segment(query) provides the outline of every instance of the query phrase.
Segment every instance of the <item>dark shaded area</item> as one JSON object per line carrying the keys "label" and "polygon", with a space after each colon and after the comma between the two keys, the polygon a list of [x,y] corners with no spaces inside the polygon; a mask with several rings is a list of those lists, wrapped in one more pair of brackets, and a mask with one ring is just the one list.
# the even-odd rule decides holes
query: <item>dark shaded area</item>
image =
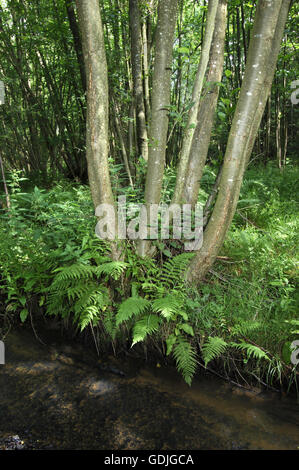
{"label": "dark shaded area", "polygon": [[[299,428],[298,405],[290,397],[281,400],[271,395],[258,392],[244,392],[214,379],[202,378],[195,380],[191,390],[175,372],[159,368],[140,366],[127,360],[119,364],[113,357],[108,364],[95,365],[93,355],[81,345],[52,344],[43,347],[29,330],[10,334],[6,340],[6,365],[0,368],[0,448],[13,448],[17,435],[20,448],[39,449],[128,449],[133,450],[146,449],[296,449],[299,444]],[[117,375],[114,370],[125,370],[126,376]]]}

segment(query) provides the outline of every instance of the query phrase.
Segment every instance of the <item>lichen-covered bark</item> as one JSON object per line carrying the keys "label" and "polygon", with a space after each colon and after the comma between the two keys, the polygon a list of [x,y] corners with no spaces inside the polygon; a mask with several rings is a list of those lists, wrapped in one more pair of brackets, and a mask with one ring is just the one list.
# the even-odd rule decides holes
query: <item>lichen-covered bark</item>
{"label": "lichen-covered bark", "polygon": [[[188,274],[189,281],[199,282],[207,272],[215,260],[229,227],[234,214],[238,200],[244,172],[249,153],[251,152],[254,139],[258,130],[268,94],[264,87],[266,83],[271,84],[279,50],[277,46],[281,40],[280,34],[285,24],[286,16],[282,19],[283,7],[289,0],[260,0],[257,7],[256,16],[252,32],[244,78],[228,141],[219,188],[219,192],[212,215],[204,234],[203,245],[192,262]],[[268,75],[272,72],[272,77]]]}
{"label": "lichen-covered bark", "polygon": [[197,202],[200,183],[208,152],[214,117],[218,99],[219,91],[219,84],[222,78],[224,58],[225,35],[226,25],[227,4],[226,0],[220,0],[216,16],[214,33],[211,47],[209,64],[206,78],[207,82],[207,86],[204,97],[203,95],[198,111],[197,124],[194,133],[189,158],[185,184],[183,190],[182,202],[189,203],[194,206]]}
{"label": "lichen-covered bark", "polygon": [[[145,189],[145,200],[148,207],[151,204],[159,204],[160,200],[165,162],[165,155],[167,142],[168,118],[170,99],[172,64],[172,57],[174,34],[177,16],[178,4],[178,0],[160,0],[158,7],[158,19],[156,32],[155,55],[152,88],[151,117],[149,136],[149,152],[148,165]],[[139,245],[139,254],[144,257],[148,252],[150,243],[140,240]]]}
{"label": "lichen-covered bark", "polygon": [[185,184],[189,158],[194,133],[198,123],[198,118],[200,118],[198,112],[203,84],[206,71],[209,59],[213,35],[215,26],[215,22],[218,6],[218,0],[210,0],[208,4],[208,10],[206,27],[199,65],[193,88],[192,97],[192,102],[194,103],[189,112],[187,125],[183,141],[179,164],[177,174],[176,184],[172,202],[175,203],[180,203],[182,198],[183,190]]}
{"label": "lichen-covered bark", "polygon": [[82,38],[82,42],[86,75],[87,93],[86,155],[88,166],[88,172],[89,180],[93,201],[95,207],[102,203],[113,204],[113,198],[110,180],[108,161],[109,144],[108,137],[108,123],[109,119],[108,96],[108,84],[107,67],[104,40],[101,17],[98,0],[76,0],[79,22]]}

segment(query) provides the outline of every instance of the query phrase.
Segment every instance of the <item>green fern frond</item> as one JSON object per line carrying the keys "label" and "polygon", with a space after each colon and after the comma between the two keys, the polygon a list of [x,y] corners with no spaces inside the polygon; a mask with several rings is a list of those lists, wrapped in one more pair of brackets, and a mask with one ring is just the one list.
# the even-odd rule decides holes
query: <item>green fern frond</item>
{"label": "green fern frond", "polygon": [[103,325],[105,329],[108,334],[113,340],[115,339],[117,330],[115,322],[115,317],[114,312],[110,309],[106,309],[103,315]]}
{"label": "green fern frond", "polygon": [[150,305],[149,301],[141,297],[132,297],[127,299],[120,305],[118,309],[118,313],[116,315],[116,324],[117,326],[124,321],[129,319],[132,317],[144,312]]}
{"label": "green fern frond", "polygon": [[206,343],[205,342],[201,348],[203,357],[205,364],[205,366],[212,360],[220,356],[224,352],[228,345],[222,338],[218,337],[209,337]]}
{"label": "green fern frond", "polygon": [[175,315],[179,314],[182,307],[182,302],[180,298],[179,300],[179,297],[175,295],[168,295],[168,296],[154,300],[152,304],[153,311],[159,313],[165,318],[168,320]]}
{"label": "green fern frond", "polygon": [[133,330],[133,339],[132,346],[138,342],[143,341],[146,337],[147,335],[152,333],[158,329],[160,322],[160,320],[158,316],[151,314],[149,314],[139,319],[135,324]]}
{"label": "green fern frond", "polygon": [[113,279],[118,280],[121,276],[128,266],[128,264],[124,262],[118,261],[114,261],[112,262],[106,263],[101,265],[95,268],[95,271],[98,276],[105,274],[112,277]]}
{"label": "green fern frond", "polygon": [[78,285],[68,287],[66,290],[66,294],[68,298],[68,300],[73,302],[76,298],[80,299],[89,292],[90,292],[91,288],[91,284],[89,283],[84,284],[80,282]]}
{"label": "green fern frond", "polygon": [[78,313],[87,307],[92,305],[98,308],[99,309],[97,310],[102,309],[106,306],[107,300],[104,296],[102,292],[95,286],[93,286],[89,291],[85,292],[75,304],[74,309],[75,313]]}
{"label": "green fern frond", "polygon": [[95,273],[95,267],[87,264],[78,263],[58,268],[54,270],[54,273],[59,273],[55,277],[54,281],[58,282],[66,280],[74,280],[91,278]]}
{"label": "green fern frond", "polygon": [[89,305],[84,308],[76,319],[80,326],[81,333],[89,324],[96,324],[99,318],[99,310],[96,305]]}
{"label": "green fern frond", "polygon": [[231,346],[244,351],[246,352],[248,359],[252,356],[253,357],[258,360],[263,359],[270,361],[270,359],[266,353],[260,348],[258,346],[252,345],[253,344],[243,342],[239,343],[231,342],[230,345]]}
{"label": "green fern frond", "polygon": [[176,345],[174,347],[173,354],[176,361],[178,371],[181,372],[184,379],[189,386],[191,385],[191,382],[196,370],[197,363],[196,356],[196,352],[190,343],[182,336],[178,336]]}
{"label": "green fern frond", "polygon": [[164,264],[162,270],[161,274],[160,279],[164,286],[168,288],[173,288],[178,285],[181,285],[184,280],[185,275],[188,265],[189,267],[190,260],[194,257],[194,253],[183,253],[170,259]]}
{"label": "green fern frond", "polygon": [[261,323],[257,321],[247,322],[249,321],[244,321],[240,320],[240,323],[237,323],[233,326],[232,326],[230,331],[233,336],[245,336],[249,333],[258,329],[261,325]]}

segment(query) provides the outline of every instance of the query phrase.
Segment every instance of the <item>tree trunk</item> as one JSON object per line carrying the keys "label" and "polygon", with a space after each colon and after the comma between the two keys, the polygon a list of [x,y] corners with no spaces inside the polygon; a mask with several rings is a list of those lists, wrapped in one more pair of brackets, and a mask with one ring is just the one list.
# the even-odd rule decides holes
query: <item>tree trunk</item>
{"label": "tree trunk", "polygon": [[138,154],[142,156],[147,162],[148,158],[148,140],[146,122],[144,94],[143,89],[142,66],[142,40],[141,31],[140,16],[138,0],[130,0],[129,3],[130,28],[131,42],[131,54],[132,68],[133,84],[134,98],[136,110],[136,116],[137,122],[136,122],[138,145]]}
{"label": "tree trunk", "polygon": [[[165,162],[165,157],[167,140],[168,122],[168,116],[170,101],[171,79],[172,67],[171,69],[174,34],[177,16],[178,4],[178,0],[160,0],[158,7],[158,20],[156,32],[155,55],[152,92],[151,119],[149,135],[149,154],[148,165],[145,189],[145,200],[147,206],[160,203],[162,185]],[[139,240],[139,255],[144,256],[148,253],[149,247],[149,243],[144,240]]]}
{"label": "tree trunk", "polygon": [[70,27],[73,36],[74,46],[76,54],[79,67],[82,85],[83,91],[86,92],[86,77],[84,67],[84,61],[80,33],[77,22],[75,13],[74,8],[73,0],[65,0],[65,3],[67,11]]}
{"label": "tree trunk", "polygon": [[221,178],[219,192],[213,212],[204,235],[203,245],[191,263],[188,275],[188,280],[198,283],[211,267],[221,247],[235,212],[238,200],[244,172],[251,153],[264,110],[273,78],[280,45],[287,16],[290,0],[280,1],[259,0],[248,53],[248,57],[243,82],[228,141]]}
{"label": "tree trunk", "polygon": [[215,111],[217,105],[219,90],[219,84],[222,78],[224,58],[225,35],[227,6],[226,0],[220,0],[216,17],[214,34],[211,49],[210,60],[207,77],[207,89],[199,107],[197,121],[197,126],[194,132],[192,145],[191,147],[188,166],[186,179],[183,194],[183,201],[194,206],[197,202],[200,183],[208,152]]}
{"label": "tree trunk", "polygon": [[198,112],[203,84],[208,63],[215,25],[216,14],[218,7],[218,0],[210,0],[208,6],[208,11],[206,27],[200,61],[193,89],[192,98],[192,102],[194,103],[189,112],[180,158],[177,174],[176,184],[172,202],[175,203],[180,203],[182,198],[183,190],[185,183],[189,157],[195,128],[197,127],[198,119]]}
{"label": "tree trunk", "polygon": [[106,56],[101,17],[98,0],[76,0],[78,14],[82,37],[82,42],[86,74],[87,90],[87,99],[86,152],[89,180],[93,201],[95,207],[103,203],[114,204],[111,186],[108,162],[108,153],[109,149],[108,130],[109,115],[108,100],[108,82]]}

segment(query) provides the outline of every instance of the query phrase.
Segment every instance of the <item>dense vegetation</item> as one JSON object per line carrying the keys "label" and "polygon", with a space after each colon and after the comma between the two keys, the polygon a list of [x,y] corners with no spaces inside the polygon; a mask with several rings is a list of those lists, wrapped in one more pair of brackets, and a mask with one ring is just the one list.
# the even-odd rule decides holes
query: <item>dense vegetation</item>
{"label": "dense vegetation", "polygon": [[[272,50],[280,50],[272,86],[276,57],[265,53],[260,96],[246,99],[246,86],[258,78],[250,79],[249,65],[254,63],[255,46],[249,47],[251,31],[262,26],[264,2],[220,1],[216,18],[211,7],[219,2],[178,1],[177,15],[173,12],[174,41],[168,30],[169,80],[170,99],[163,116],[156,117],[153,103],[159,91],[157,41],[157,30],[164,35],[162,2],[126,0],[100,1],[107,65],[109,101],[100,142],[103,146],[98,174],[91,174],[92,150],[89,144],[91,96],[97,104],[96,86],[91,90],[84,73],[84,53],[86,58],[84,1],[76,1],[79,16],[72,0],[37,1],[0,0],[0,78],[6,86],[5,104],[0,106],[1,171],[0,254],[1,337],[18,321],[29,324],[38,336],[39,323],[54,318],[66,330],[85,333],[94,343],[98,353],[112,349],[117,355],[131,347],[138,353],[162,360],[171,357],[189,385],[198,368],[207,369],[242,385],[260,383],[276,389],[280,386],[296,388],[298,372],[290,360],[290,342],[298,337],[298,261],[296,257],[298,242],[298,168],[296,164],[296,120],[299,108],[291,100],[292,84],[298,76],[297,3],[291,4],[286,25],[278,20],[286,2],[273,13]],[[121,246],[121,256],[115,256],[114,245],[95,236],[94,205],[125,194],[128,202],[195,202],[194,198],[205,206],[204,221],[209,236],[213,230],[213,214],[219,214],[222,203],[225,223],[217,222],[223,233],[210,249],[211,257],[204,272],[197,271],[201,254],[184,252],[182,241],[155,240],[153,255],[142,256],[136,242],[127,239]],[[250,110],[245,118],[247,145],[238,153],[237,113],[242,104]],[[165,127],[163,155],[154,154],[153,146],[155,118],[158,134]],[[193,102],[194,84],[202,73],[200,100]],[[243,181],[243,185],[224,185],[233,170],[233,181]],[[221,36],[223,52],[216,63],[217,42]],[[160,164],[161,192],[155,172],[154,161]],[[235,167],[230,169],[230,146],[235,148]],[[185,177],[192,188],[192,193],[183,195]],[[196,258],[191,281],[186,282],[187,273]],[[183,177],[182,162],[186,153],[189,164]],[[231,193],[232,207],[225,208],[223,201]],[[206,42],[211,24],[213,28],[209,48]],[[101,190],[98,195],[94,181],[100,181]],[[209,60],[204,69],[202,63],[206,53]],[[198,119],[191,116],[194,109],[198,112]]]}
{"label": "dense vegetation", "polygon": [[[103,352],[113,347],[116,353],[142,340],[155,357],[172,353],[188,384],[199,363],[239,383],[262,381],[277,388],[279,383],[292,385],[296,375],[282,353],[284,344],[296,337],[294,320],[298,311],[298,270],[296,254],[298,243],[298,203],[296,192],[299,175],[298,169],[288,165],[283,172],[273,166],[263,167],[254,167],[247,171],[237,212],[221,254],[200,289],[186,287],[182,275],[191,254],[180,254],[178,242],[158,243],[158,253],[155,260],[141,259],[127,246],[125,261],[110,261],[106,243],[94,237],[95,217],[91,216],[92,203],[88,187],[61,180],[49,190],[28,187],[29,181],[22,181],[18,172],[12,173],[9,182],[11,194],[11,216],[2,211],[0,252],[1,266],[1,294],[4,301],[1,314],[6,331],[18,315],[21,320],[39,324],[43,316],[54,315],[61,319],[63,326],[74,331],[90,330],[89,336],[95,341],[97,350]],[[213,182],[213,170],[205,173],[205,185],[200,196],[204,198]],[[165,186],[165,198],[173,180],[170,169]],[[118,294],[110,292],[113,286]]]}

